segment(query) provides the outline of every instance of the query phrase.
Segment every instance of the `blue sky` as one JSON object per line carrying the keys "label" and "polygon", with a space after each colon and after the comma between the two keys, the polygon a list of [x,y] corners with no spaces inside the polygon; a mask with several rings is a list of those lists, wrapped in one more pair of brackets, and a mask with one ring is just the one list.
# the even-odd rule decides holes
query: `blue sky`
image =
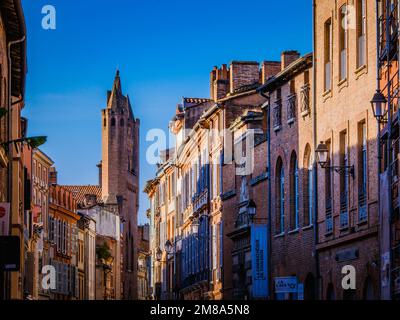
{"label": "blue sky", "polygon": [[[152,128],[166,128],[182,96],[195,97],[209,97],[209,73],[214,65],[219,65],[235,60],[278,60],[282,50],[297,49],[303,54],[312,51],[312,12],[311,1],[288,0],[281,2],[266,0],[245,1],[207,0],[188,1],[162,0],[139,1],[135,0],[23,0],[28,34],[28,72],[24,115],[29,118],[29,135],[48,135],[48,141],[42,148],[56,163],[60,184],[98,184],[98,174],[96,165],[101,158],[100,110],[106,106],[106,90],[111,89],[116,68],[120,69],[123,92],[130,95],[135,116],[141,119],[141,173],[141,191],[146,181],[154,176],[155,168],[145,162],[145,154],[149,143],[145,141],[146,132]],[[49,4],[56,8],[57,18],[56,30],[45,30],[41,28],[42,7]],[[144,213],[148,206],[146,197],[143,193],[140,198],[140,222],[146,222]]]}

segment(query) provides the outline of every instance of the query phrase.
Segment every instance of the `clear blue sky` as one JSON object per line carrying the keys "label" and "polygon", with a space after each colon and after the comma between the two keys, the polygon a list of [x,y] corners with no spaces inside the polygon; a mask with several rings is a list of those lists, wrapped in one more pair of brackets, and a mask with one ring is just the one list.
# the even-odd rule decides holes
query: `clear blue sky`
{"label": "clear blue sky", "polygon": [[[55,161],[59,174],[59,182],[63,184],[98,184],[98,174],[96,165],[101,158],[100,110],[106,106],[106,90],[111,89],[116,68],[120,68],[123,92],[130,95],[135,116],[141,119],[141,191],[147,179],[153,178],[155,168],[145,162],[145,152],[148,145],[145,140],[146,132],[152,128],[166,128],[182,96],[209,97],[209,73],[214,65],[219,65],[235,60],[268,60],[279,59],[281,50],[297,49],[303,54],[311,51],[312,37],[312,10],[311,1],[288,0],[284,1],[258,0],[254,1],[168,0],[148,1],[126,0],[23,0],[28,33],[28,72],[24,115],[29,118],[29,135],[48,135],[48,142],[41,148]],[[45,30],[41,28],[42,7],[48,4],[54,5],[57,11],[57,30]],[[148,206],[146,196],[141,194],[139,222],[146,222],[144,213]]]}

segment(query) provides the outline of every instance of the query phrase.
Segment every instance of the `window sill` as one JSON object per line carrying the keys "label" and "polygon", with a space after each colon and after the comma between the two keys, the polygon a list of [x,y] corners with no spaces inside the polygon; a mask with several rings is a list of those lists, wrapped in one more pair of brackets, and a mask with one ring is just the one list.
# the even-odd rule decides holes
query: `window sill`
{"label": "window sill", "polygon": [[348,82],[347,77],[339,81],[339,83],[337,85],[339,89],[339,91],[348,86]]}
{"label": "window sill", "polygon": [[277,234],[273,237],[275,238],[279,238],[284,236],[285,234],[285,232],[281,232],[283,233]]}
{"label": "window sill", "polygon": [[295,118],[291,118],[287,120],[287,124],[290,125],[294,123],[295,122]]}
{"label": "window sill", "polygon": [[292,230],[291,230],[287,233],[290,234],[294,234],[299,232],[299,228],[297,228]]}
{"label": "window sill", "polygon": [[328,90],[326,90],[322,95],[322,96],[324,100],[324,102],[330,98],[332,97],[332,90],[330,89]]}
{"label": "window sill", "polygon": [[305,230],[303,231],[307,230],[312,229],[314,225],[313,224],[309,224],[311,225],[308,225],[302,228],[302,230]]}
{"label": "window sill", "polygon": [[356,79],[360,78],[362,75],[367,73],[367,65],[365,64],[361,66],[356,69],[354,73],[355,73],[356,77]]}
{"label": "window sill", "polygon": [[343,226],[339,228],[340,233],[341,232],[344,232],[349,230],[349,226],[347,225],[348,226]]}
{"label": "window sill", "polygon": [[275,132],[280,131],[282,127],[280,126],[282,125],[277,125],[279,126],[275,126],[273,129]]}
{"label": "window sill", "polygon": [[310,110],[308,108],[307,110],[304,110],[301,112],[301,116],[304,118],[308,116],[310,114]]}
{"label": "window sill", "polygon": [[364,225],[368,223],[368,219],[364,219],[366,220],[358,220],[357,225],[359,226]]}
{"label": "window sill", "polygon": [[333,235],[333,231],[330,231],[325,233],[325,237],[329,237]]}

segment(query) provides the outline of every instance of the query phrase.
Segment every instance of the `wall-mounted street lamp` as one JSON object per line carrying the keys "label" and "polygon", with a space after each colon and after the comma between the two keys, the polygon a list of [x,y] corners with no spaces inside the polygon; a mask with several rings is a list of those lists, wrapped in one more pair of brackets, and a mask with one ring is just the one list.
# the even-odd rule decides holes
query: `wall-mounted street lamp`
{"label": "wall-mounted street lamp", "polygon": [[42,145],[47,141],[47,137],[45,136],[37,136],[33,137],[29,137],[12,140],[5,142],[1,143],[1,147],[2,146],[7,150],[10,144],[14,144],[16,148],[17,147],[17,143],[21,143],[25,142],[33,149],[38,147]]}
{"label": "wall-mounted street lamp", "polygon": [[156,255],[156,260],[159,262],[161,262],[162,258],[162,252],[160,248],[157,248]]}
{"label": "wall-mounted street lamp", "polygon": [[247,205],[247,213],[249,217],[251,220],[252,222],[254,218],[254,217],[256,214],[256,205],[254,201],[255,200],[250,199]]}
{"label": "wall-mounted street lamp", "polygon": [[374,95],[371,101],[370,101],[374,117],[375,117],[379,124],[382,123],[386,122],[385,119],[387,112],[385,106],[387,102],[386,98],[385,97],[380,90],[377,90]]}
{"label": "wall-mounted street lamp", "polygon": [[329,166],[327,160],[329,151],[326,145],[321,141],[316,150],[315,149],[317,156],[318,162],[323,169],[332,170],[342,175],[351,176],[354,180],[354,165],[348,166]]}

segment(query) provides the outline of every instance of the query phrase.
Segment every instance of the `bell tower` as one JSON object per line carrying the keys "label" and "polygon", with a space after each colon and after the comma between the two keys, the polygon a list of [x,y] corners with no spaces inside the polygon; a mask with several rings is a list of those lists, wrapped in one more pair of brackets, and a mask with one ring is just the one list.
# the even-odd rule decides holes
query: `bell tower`
{"label": "bell tower", "polygon": [[102,151],[101,174],[102,196],[104,203],[110,205],[118,205],[122,226],[121,230],[122,236],[122,258],[121,277],[123,292],[123,298],[129,300],[137,298],[137,254],[136,250],[137,246],[137,219],[139,202],[138,188],[139,190],[139,129],[140,121],[134,117],[129,97],[122,94],[121,81],[119,71],[117,71],[115,77],[112,90],[107,92],[107,104],[106,108],[102,110]]}

